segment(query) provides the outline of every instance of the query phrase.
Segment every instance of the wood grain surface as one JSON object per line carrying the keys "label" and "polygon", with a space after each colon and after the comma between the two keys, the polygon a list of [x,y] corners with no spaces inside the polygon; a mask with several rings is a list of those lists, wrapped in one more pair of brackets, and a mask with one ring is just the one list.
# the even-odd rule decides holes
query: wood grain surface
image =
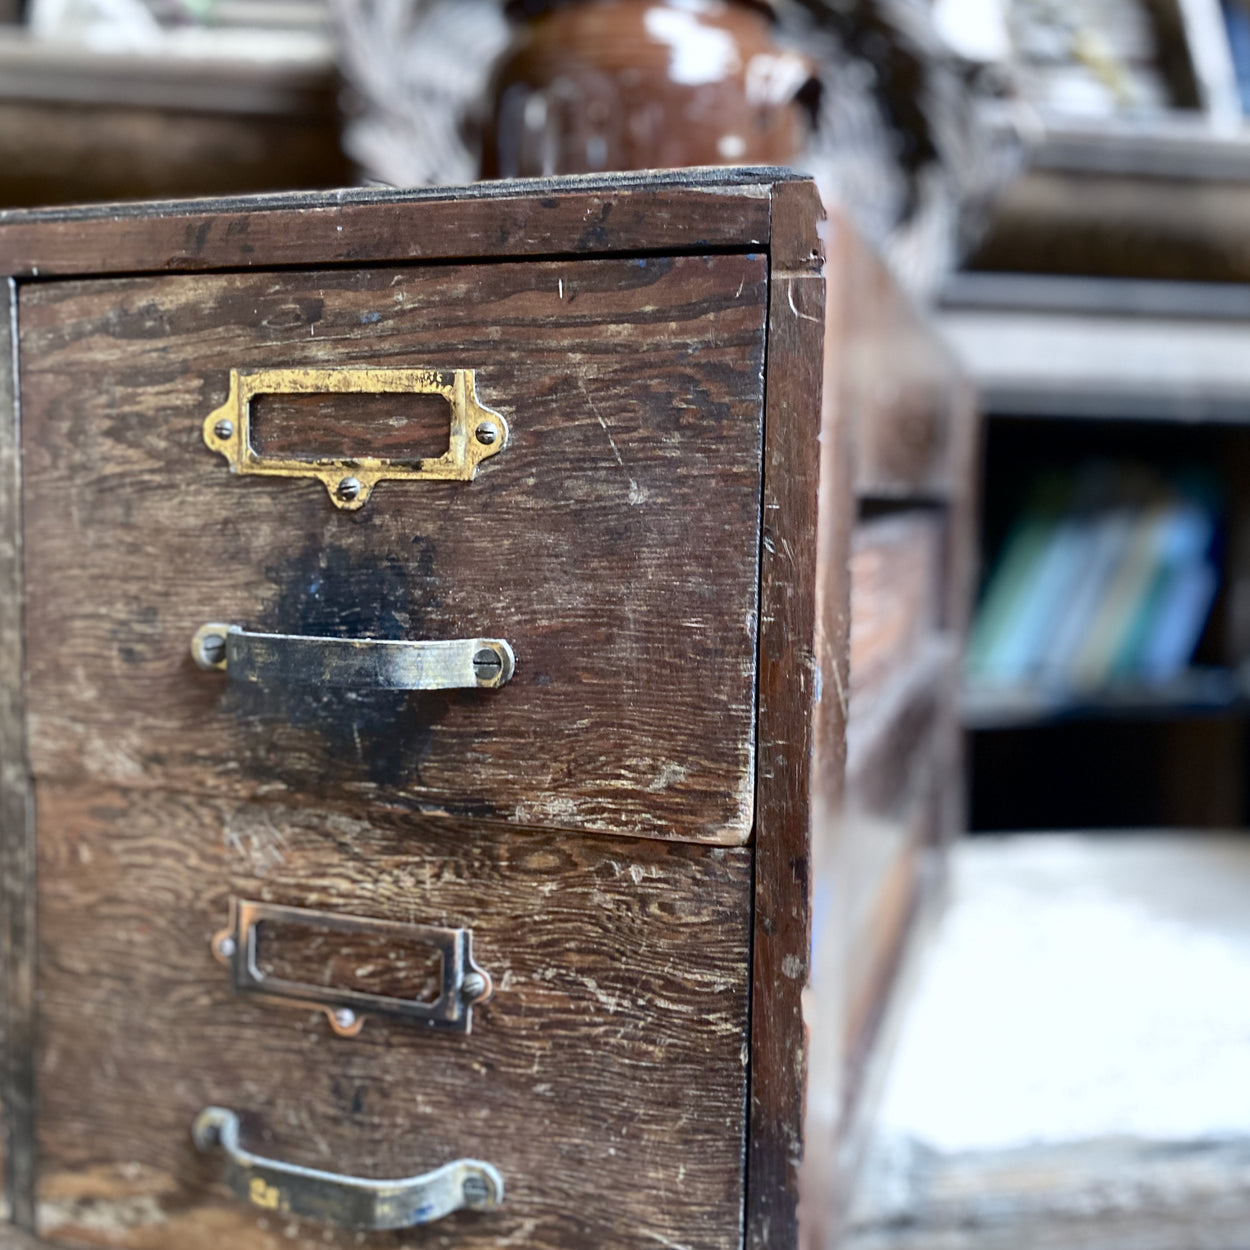
{"label": "wood grain surface", "polygon": [[[761,576],[759,757],[753,957],[751,1121],[746,1244],[751,1250],[799,1245],[799,1179],[804,1157],[804,1113],[807,1073],[807,1036],[803,997],[810,973],[811,827],[815,789],[839,792],[845,709],[836,693],[845,686],[846,538],[853,509],[849,489],[820,493],[821,482],[836,483],[845,469],[839,407],[826,387],[825,354],[826,275],[820,201],[810,184],[779,187],[775,201],[769,312],[769,354]],[[818,560],[830,562],[827,579],[818,587]]]}
{"label": "wood grain surface", "polygon": [[[395,809],[450,812],[517,824],[743,844],[753,824],[756,619],[766,264],[763,255],[706,257],[50,283],[22,291],[32,759],[37,777],[307,802],[327,811]],[[201,441],[201,421],[225,399],[232,367],[347,365],[474,367],[479,399],[507,416],[511,443],[469,482],[382,483],[359,513],[338,511],[318,481],[235,476]],[[188,651],[193,631],[213,620],[268,632],[400,638],[506,637],[517,653],[516,677],[500,691],[411,694],[249,686],[195,670]]]}
{"label": "wood grain surface", "polygon": [[[25,809],[25,777],[3,765],[17,751],[24,755],[24,709],[18,693],[22,682],[20,659],[15,664],[7,649],[17,644],[19,658],[23,644],[20,614],[20,458],[14,368],[16,340],[16,284],[9,280],[0,287],[0,474],[0,575],[7,579],[5,584],[18,592],[0,595],[0,636],[5,644],[3,682],[0,688],[0,899],[4,902],[0,915],[0,1238],[11,1213],[9,1171],[11,1120],[6,1111],[12,1099],[11,1084],[13,1054],[8,1043],[10,1005],[8,989],[14,978],[12,910],[25,904],[23,886],[8,882],[14,856],[14,808]],[[24,818],[17,824],[25,842],[26,822]]]}
{"label": "wood grain surface", "polygon": [[404,934],[392,928],[346,932],[333,929],[320,920],[285,917],[264,919],[254,927],[254,967],[262,978],[274,978],[344,993],[359,992],[429,1004],[439,999],[443,983],[442,945],[435,940],[426,940],[420,928]]}
{"label": "wood grain surface", "polygon": [[847,948],[855,953],[847,974],[844,1032],[848,1063],[855,1074],[862,1068],[887,1001],[893,974],[924,884],[921,872],[927,850],[945,837],[949,791],[962,789],[962,777],[951,754],[957,721],[955,707],[959,668],[957,643],[951,638],[931,634],[921,639],[909,662],[873,693],[870,703],[858,714],[853,703],[849,727],[842,867]]}
{"label": "wood grain surface", "polygon": [[946,536],[946,517],[942,511],[914,509],[860,521],[853,530],[851,558],[850,701],[853,715],[857,704],[867,701],[912,660],[921,639],[937,630],[943,614],[942,557]]}
{"label": "wood grain surface", "polygon": [[98,205],[75,209],[0,212],[0,274],[39,278],[109,273],[319,266],[569,255],[701,252],[768,246],[772,188],[796,177],[791,171],[776,168],[656,172],[480,183],[467,187],[396,191],[362,190],[133,205]]}
{"label": "wood grain surface", "polygon": [[[510,1193],[497,1217],[459,1215],[420,1233],[366,1238],[381,1247],[826,1249],[839,1218],[848,1036],[883,995],[880,943],[856,957],[844,881],[850,541],[856,499],[941,503],[970,470],[973,448],[948,363],[837,214],[825,225],[814,187],[777,171],[700,171],[402,193],[363,192],[0,215],[0,272],[21,274],[32,759],[40,792],[40,1224],[59,1246],[262,1250],[327,1244],[321,1229],[242,1210],[188,1141],[191,1118],[211,1101],[242,1112],[244,1145],[262,1154],[377,1176],[408,1174],[459,1154],[500,1165]],[[512,442],[468,483],[383,484],[359,513],[336,511],[319,482],[237,477],[201,443],[201,420],[226,398],[230,368],[362,365],[474,367],[479,398],[508,417]],[[231,894],[409,922],[473,926],[476,955],[498,986],[466,1039],[373,1019],[354,1042],[331,1035],[323,1015],[234,998],[208,947]],[[516,678],[499,692],[412,696],[245,689],[192,667],[190,634],[210,620],[339,637],[508,637],[518,653]],[[260,404],[259,438],[285,454],[354,447],[361,432],[391,453],[434,429],[378,404]],[[418,947],[378,966],[290,931],[274,958],[310,977],[424,991],[430,967]],[[903,933],[919,860],[897,856],[861,932]],[[901,775],[865,746],[855,767],[864,811]],[[969,513],[954,505],[945,562],[959,576]]]}
{"label": "wood grain surface", "polygon": [[320,457],[350,458],[359,456],[405,460],[440,457],[448,451],[452,408],[441,394],[259,394],[250,403],[250,446],[264,457],[310,460]]}
{"label": "wood grain surface", "polygon": [[0,1115],[1,1188],[11,1218],[25,1230],[33,1225],[33,1148],[34,1087],[32,1050],[35,1027],[34,966],[35,924],[33,814],[27,751],[23,612],[22,483],[17,396],[17,294],[14,282],[0,284],[0,589],[0,775]]}
{"label": "wood grain surface", "polygon": [[[204,1105],[226,1105],[243,1116],[243,1145],[257,1153],[332,1171],[379,1177],[408,1175],[458,1157],[480,1157],[500,1167],[509,1193],[496,1215],[458,1214],[417,1233],[370,1235],[369,1246],[481,1248],[515,1244],[542,1250],[672,1245],[729,1250],[741,1243],[751,851],[658,843],[493,834],[462,821],[376,821],[230,798],[197,798],[164,792],[74,788],[38,786],[40,878],[40,1227],[59,1246],[125,1246],[138,1250],[356,1246],[358,1237],[243,1208],[216,1183],[221,1161],[197,1155],[188,1132]],[[208,943],[225,922],[230,894],[404,922],[473,928],[474,956],[494,979],[494,997],[475,1009],[471,1035],[436,1034],[398,1021],[370,1019],[357,1039],[335,1037],[322,1014],[236,998]]]}
{"label": "wood grain surface", "polygon": [[854,486],[859,497],[896,500],[945,498],[968,488],[961,476],[961,421],[968,423],[955,362],[916,308],[872,251],[861,245],[848,250],[845,282],[854,299],[846,330],[845,401],[849,409],[854,442]]}

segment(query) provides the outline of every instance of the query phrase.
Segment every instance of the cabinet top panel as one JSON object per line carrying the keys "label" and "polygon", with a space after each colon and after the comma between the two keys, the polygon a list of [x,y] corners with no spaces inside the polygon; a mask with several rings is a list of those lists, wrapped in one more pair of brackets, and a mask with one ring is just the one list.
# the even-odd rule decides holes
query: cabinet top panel
{"label": "cabinet top panel", "polygon": [[[493,182],[453,188],[372,189],[0,212],[0,274],[32,278],[128,273],[618,253],[770,248],[775,234],[773,204],[775,185],[796,181],[796,175],[783,169],[705,169]],[[815,188],[810,182],[809,228],[779,233],[804,236],[793,248],[796,262],[819,263],[810,228],[821,212]]]}

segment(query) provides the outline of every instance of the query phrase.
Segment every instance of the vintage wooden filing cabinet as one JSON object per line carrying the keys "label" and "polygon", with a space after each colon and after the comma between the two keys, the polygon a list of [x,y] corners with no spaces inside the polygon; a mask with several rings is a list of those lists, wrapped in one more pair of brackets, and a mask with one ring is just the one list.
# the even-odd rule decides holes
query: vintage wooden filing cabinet
{"label": "vintage wooden filing cabinet", "polygon": [[[6,1213],[0,1245],[267,1250],[288,1247],[816,1247],[828,1237],[852,980],[833,966],[811,970],[813,899],[826,936],[847,904],[836,879],[846,739],[848,571],[857,435],[884,411],[854,379],[868,369],[908,384],[908,351],[855,339],[863,252],[806,181],[767,169],[0,214],[4,353],[0,365],[0,800]],[[956,381],[939,371],[917,387],[922,472],[949,475]],[[816,962],[846,961],[847,943],[819,942]]]}

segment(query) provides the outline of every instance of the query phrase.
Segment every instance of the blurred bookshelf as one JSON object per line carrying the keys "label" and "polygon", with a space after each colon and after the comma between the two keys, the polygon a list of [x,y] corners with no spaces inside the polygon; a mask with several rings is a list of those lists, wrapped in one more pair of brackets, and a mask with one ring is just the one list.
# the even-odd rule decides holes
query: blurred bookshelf
{"label": "blurred bookshelf", "polygon": [[937,315],[945,337],[979,384],[985,419],[981,505],[981,591],[961,696],[962,719],[970,738],[970,810],[972,829],[1242,826],[1250,816],[1250,285],[1058,274],[963,273],[946,286]]}

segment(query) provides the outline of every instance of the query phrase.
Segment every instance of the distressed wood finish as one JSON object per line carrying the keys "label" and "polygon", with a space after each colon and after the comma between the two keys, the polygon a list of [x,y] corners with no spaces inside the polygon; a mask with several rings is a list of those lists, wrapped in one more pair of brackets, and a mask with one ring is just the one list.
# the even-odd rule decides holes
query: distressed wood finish
{"label": "distressed wood finish", "polygon": [[859,243],[843,218],[835,214],[822,232],[826,271],[816,573],[816,693],[810,767],[809,903],[810,954],[804,1016],[810,1039],[803,1119],[804,1151],[799,1177],[798,1242],[805,1250],[821,1250],[833,1244],[842,1197],[843,1152],[839,1136],[845,1095],[844,1010],[843,993],[854,954],[845,948],[842,917],[848,905],[839,860],[843,831],[843,797],[849,694],[850,587],[849,560],[854,508],[851,406],[848,401],[851,364],[848,351],[859,310],[859,292],[853,280]]}
{"label": "distressed wood finish", "polygon": [[108,273],[325,265],[575,255],[695,252],[768,246],[773,185],[794,175],[774,170],[713,170],[504,182],[398,192],[347,191],[143,205],[111,205],[79,209],[0,212],[0,274],[43,278]]}
{"label": "distressed wood finish", "polygon": [[847,286],[854,291],[853,314],[847,322],[845,395],[854,434],[854,488],[861,497],[902,501],[919,498],[944,499],[965,490],[962,436],[968,421],[951,356],[927,326],[918,310],[892,279],[880,260],[865,248],[855,248],[848,256]]}
{"label": "distressed wood finish", "polygon": [[923,886],[922,863],[926,849],[943,837],[949,812],[945,796],[961,782],[951,754],[959,666],[956,646],[951,638],[930,635],[877,693],[871,707],[858,714],[853,703],[848,729],[845,814],[845,849],[841,863],[847,898],[844,921],[849,948],[855,952],[846,987],[845,1046],[851,1068],[857,1073],[872,1043],[875,1027],[882,1013],[896,963]]}
{"label": "distressed wood finish", "polygon": [[15,283],[6,282],[0,290],[0,1027],[0,1119],[4,1131],[0,1141],[4,1177],[3,1194],[10,1217],[23,1229],[33,1225],[33,1151],[34,1084],[32,1055],[35,1021],[33,970],[35,931],[33,820],[27,753],[23,619],[22,474],[17,376],[17,292]]}
{"label": "distressed wood finish", "polygon": [[250,405],[250,439],[252,448],[264,456],[310,460],[321,456],[344,458],[360,456],[401,459],[437,458],[448,452],[451,407],[441,394],[350,394],[256,395]]}
{"label": "distressed wood finish", "polygon": [[[881,558],[876,606],[851,587],[851,680],[838,689],[846,733],[846,776],[843,790],[842,737],[818,738],[812,785],[812,981],[805,1004],[811,1032],[800,1233],[804,1246],[825,1247],[837,1241],[868,1104],[863,1092],[868,1057],[917,908],[934,880],[928,843],[948,839],[961,821],[960,738],[953,695],[952,643],[966,620],[976,423],[968,392],[908,301],[895,289],[882,267],[837,220],[830,237],[825,387],[841,415],[839,472],[821,481],[822,522],[828,499],[858,495],[855,548],[876,544]],[[832,570],[844,568],[847,534],[840,535],[838,562],[821,557],[821,613],[845,606],[844,589]],[[893,597],[893,628],[882,629],[881,605]],[[828,626],[827,636],[844,640],[845,619]],[[865,632],[882,645],[865,660]],[[874,543],[889,536],[910,535],[916,542]]]}
{"label": "distressed wood finish", "polygon": [[[197,1155],[188,1136],[193,1116],[210,1103],[232,1108],[244,1118],[244,1146],[271,1157],[356,1175],[405,1176],[462,1156],[489,1160],[502,1171],[509,1193],[498,1214],[452,1216],[425,1234],[371,1235],[370,1246],[449,1244],[471,1250],[513,1243],[535,1248],[684,1246],[728,1250],[740,1242],[751,852],[623,841],[488,836],[468,823],[361,820],[281,806],[166,794],[39,785],[40,875],[40,1227],[56,1243],[159,1249],[230,1244],[242,1250],[358,1244],[356,1236],[244,1209],[215,1183],[221,1163]],[[438,1034],[396,1021],[369,1019],[357,1039],[334,1038],[321,1014],[235,998],[208,947],[231,893],[351,914],[472,929],[475,958],[494,979],[494,997],[476,1008],[470,1036]]]}
{"label": "distressed wood finish", "polygon": [[[450,811],[513,823],[739,844],[751,835],[754,774],[755,628],[764,335],[764,257],[718,257],[64,283],[28,289],[22,296],[27,513],[35,578],[29,603],[34,772],[41,777],[252,796],[280,795],[340,810],[385,806]],[[201,421],[225,399],[231,367],[355,364],[476,368],[478,397],[509,420],[510,444],[469,482],[382,482],[359,513],[338,512],[318,481],[236,476],[201,442]],[[517,675],[500,691],[417,695],[258,688],[196,671],[188,655],[192,632],[211,620],[272,632],[354,637],[507,638],[517,654]]]}
{"label": "distressed wood finish", "polygon": [[[14,977],[14,908],[25,906],[27,896],[24,887],[10,884],[15,808],[25,811],[26,770],[5,769],[4,762],[12,758],[16,749],[24,756],[24,709],[18,693],[23,679],[20,660],[14,668],[7,648],[17,645],[19,658],[23,642],[20,612],[13,610],[21,602],[20,541],[20,430],[16,405],[16,284],[9,280],[2,286],[0,308],[0,463],[4,477],[0,485],[1,577],[19,593],[0,597],[0,625],[6,645],[4,680],[0,690],[0,901],[4,903],[0,915],[0,1239],[11,1214],[9,1169],[11,1121],[7,1109],[12,1100],[13,1054],[7,1042],[11,1009],[8,988]],[[25,838],[26,822],[23,818],[17,825]]]}
{"label": "distressed wood finish", "polygon": [[[845,709],[836,692],[845,689],[847,576],[845,543],[851,516],[849,491],[832,491],[820,516],[817,493],[822,479],[835,484],[843,471],[840,414],[825,388],[825,247],[817,231],[823,212],[813,187],[800,185],[778,187],[774,203],[760,605],[760,691],[753,960],[751,1126],[746,1244],[752,1250],[798,1244],[807,1042],[802,995],[809,978],[811,847],[814,765],[827,764],[836,775],[820,783],[838,790]],[[817,604],[818,555],[827,568]]]}
{"label": "distressed wood finish", "polygon": [[942,618],[942,557],[947,519],[935,511],[917,510],[862,521],[853,532],[850,565],[852,615],[850,641],[850,707],[870,700],[876,691],[911,660],[921,640],[936,631]]}
{"label": "distressed wood finish", "polygon": [[[191,1118],[210,1102],[242,1112],[244,1145],[279,1158],[383,1177],[475,1153],[501,1167],[510,1188],[500,1213],[367,1240],[382,1247],[685,1247],[689,1250],[825,1250],[838,1226],[855,1047],[883,993],[881,950],[905,933],[920,857],[894,857],[874,901],[855,909],[847,892],[848,560],[858,492],[877,507],[945,497],[974,446],[944,422],[952,392],[932,347],[838,215],[826,224],[813,185],[780,171],[688,171],[474,187],[0,214],[0,271],[22,278],[31,723],[40,851],[39,1220],[56,1245],[181,1250],[358,1244],[355,1236],[252,1213],[228,1195],[188,1140]],[[229,368],[354,364],[476,368],[478,398],[508,418],[512,443],[469,483],[383,483],[360,512],[336,511],[319,482],[237,477],[201,443],[201,420],[225,398]],[[496,981],[467,1038],[374,1019],[354,1042],[333,1036],[323,1015],[234,998],[208,947],[231,895],[417,923],[472,926],[475,956]],[[518,652],[514,681],[491,695],[352,697],[239,690],[191,666],[190,633],[213,619],[270,631],[356,636],[506,636]],[[338,401],[261,403],[257,435],[272,451],[395,450],[439,436],[441,414]],[[313,976],[426,992],[429,952],[331,947],[295,928],[265,957]],[[865,748],[855,782],[865,811],[894,783],[918,831],[911,746],[925,731],[886,703],[858,732],[899,761]],[[892,433],[901,414],[923,412],[925,436]],[[9,898],[35,896],[9,868]]]}

